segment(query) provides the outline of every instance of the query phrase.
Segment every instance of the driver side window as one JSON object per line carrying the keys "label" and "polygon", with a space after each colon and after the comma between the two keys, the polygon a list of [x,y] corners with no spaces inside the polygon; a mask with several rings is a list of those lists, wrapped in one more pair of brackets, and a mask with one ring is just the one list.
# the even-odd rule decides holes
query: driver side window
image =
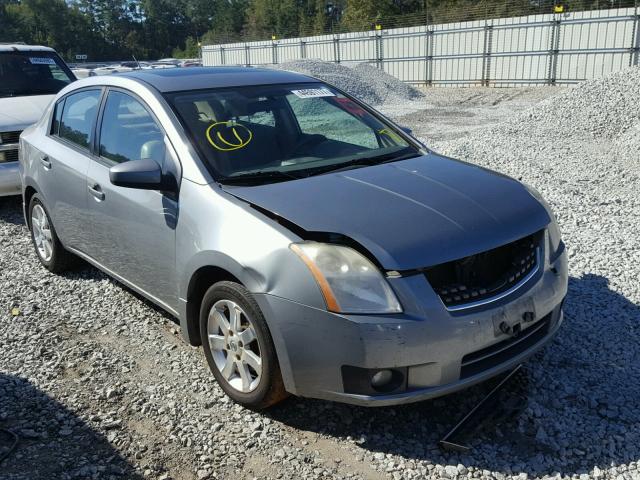
{"label": "driver side window", "polygon": [[163,166],[166,155],[166,147],[164,141],[164,134],[154,119],[145,107],[137,100],[131,96],[119,91],[110,91],[106,100],[100,134],[100,156],[116,163],[121,163],[133,160],[152,159]]}

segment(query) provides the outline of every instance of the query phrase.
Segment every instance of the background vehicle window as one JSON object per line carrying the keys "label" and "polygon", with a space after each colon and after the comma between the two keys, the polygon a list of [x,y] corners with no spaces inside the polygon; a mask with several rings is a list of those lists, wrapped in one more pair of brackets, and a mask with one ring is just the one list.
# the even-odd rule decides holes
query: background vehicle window
{"label": "background vehicle window", "polygon": [[84,148],[89,148],[90,139],[101,94],[101,90],[89,90],[70,95],[66,98],[60,124],[59,132],[59,136],[68,140]]}
{"label": "background vehicle window", "polygon": [[164,134],[154,119],[144,106],[136,99],[122,92],[113,91],[108,94],[103,117],[100,136],[100,155],[114,162],[119,163],[134,160],[153,159],[163,166],[166,154],[166,147],[164,143]]}
{"label": "background vehicle window", "polygon": [[330,103],[330,101],[337,101],[345,104],[344,107],[351,107],[357,116],[357,110],[364,110],[346,97],[330,97],[329,102],[326,98],[304,99],[300,98],[295,95],[288,95],[287,99],[295,114],[302,133],[309,134],[319,134],[331,139],[367,148],[378,148],[379,144],[375,133],[371,128],[346,111]]}
{"label": "background vehicle window", "polygon": [[74,79],[71,73],[58,56],[52,52],[32,51],[34,52],[0,52],[0,97],[7,96],[21,96],[55,94]]}

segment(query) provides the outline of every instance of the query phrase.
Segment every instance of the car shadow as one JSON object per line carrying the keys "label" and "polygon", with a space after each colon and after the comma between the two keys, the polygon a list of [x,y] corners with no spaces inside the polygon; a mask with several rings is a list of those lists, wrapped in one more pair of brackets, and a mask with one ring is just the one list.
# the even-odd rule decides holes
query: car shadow
{"label": "car shadow", "polygon": [[22,209],[22,196],[11,196],[9,197],[0,197],[0,220],[6,223],[17,225],[21,225],[25,224]]}
{"label": "car shadow", "polygon": [[[110,479],[121,478],[142,479],[133,466],[124,459],[102,434],[96,431],[76,414],[36,387],[28,379],[0,372],[0,460],[0,477],[18,480],[48,480],[54,478],[99,478]],[[17,443],[13,448],[15,436],[17,436]]]}
{"label": "car shadow", "polygon": [[569,292],[565,306],[565,321],[553,342],[527,362],[518,378],[506,388],[487,420],[464,436],[464,443],[473,448],[467,453],[442,451],[436,444],[495,384],[495,380],[446,397],[409,405],[371,409],[320,401],[292,398],[270,411],[271,418],[297,428],[352,442],[361,447],[364,458],[378,452],[436,464],[459,465],[511,475],[525,474],[538,477],[560,472],[567,476],[592,472],[595,467],[603,469],[640,460],[640,415],[636,409],[639,396],[640,361],[633,356],[640,339],[640,307],[610,288],[608,279],[600,275],[588,274],[569,280]]}
{"label": "car shadow", "polygon": [[[61,273],[60,276],[72,280],[80,280],[94,282],[101,282],[105,279],[118,285],[129,293],[133,295],[147,306],[173,322],[178,323],[177,319],[130,288],[107,275],[80,258],[76,258],[76,263],[67,271]],[[22,198],[18,196],[0,198],[0,222],[4,222],[9,224],[26,226],[22,211]],[[35,251],[29,251],[35,258]],[[24,235],[29,235],[28,231],[24,230]]]}

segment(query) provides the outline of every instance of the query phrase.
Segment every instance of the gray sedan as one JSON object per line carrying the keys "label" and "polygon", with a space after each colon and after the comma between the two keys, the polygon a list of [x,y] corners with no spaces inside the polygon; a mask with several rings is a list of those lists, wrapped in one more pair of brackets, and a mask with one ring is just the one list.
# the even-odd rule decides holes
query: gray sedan
{"label": "gray sedan", "polygon": [[81,257],[178,318],[186,342],[203,346],[208,364],[222,389],[237,402],[253,408],[266,408],[290,394],[374,406],[413,402],[446,394],[485,380],[523,362],[552,338],[563,320],[562,303],[567,291],[567,258],[553,214],[537,192],[508,177],[431,152],[406,131],[356,99],[317,79],[289,72],[231,67],[142,71],[81,80],[63,89],[38,123],[21,134],[20,164],[25,214],[39,261],[51,271],[61,272]]}

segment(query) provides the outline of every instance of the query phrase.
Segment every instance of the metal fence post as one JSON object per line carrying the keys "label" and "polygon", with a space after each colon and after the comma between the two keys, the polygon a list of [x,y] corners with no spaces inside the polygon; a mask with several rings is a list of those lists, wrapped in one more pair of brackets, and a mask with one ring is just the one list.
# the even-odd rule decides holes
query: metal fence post
{"label": "metal fence post", "polygon": [[300,43],[300,56],[302,59],[306,59],[306,42],[305,42],[301,40]]}
{"label": "metal fence post", "polygon": [[277,45],[277,41],[273,41],[272,48],[272,63],[277,66],[278,62]]}
{"label": "metal fence post", "polygon": [[336,35],[333,40],[334,44],[334,61],[335,63],[339,63],[341,62],[340,49],[340,40],[339,35]]}
{"label": "metal fence post", "polygon": [[634,15],[634,23],[632,41],[631,55],[630,60],[630,66],[638,66],[640,58],[640,12],[638,11],[638,7],[636,5]]}
{"label": "metal fence post", "polygon": [[555,86],[557,82],[557,68],[560,40],[561,24],[562,20],[558,17],[552,21],[552,28],[550,41],[549,58],[548,75],[547,84]]}
{"label": "metal fence post", "polygon": [[245,62],[246,66],[250,66],[250,49],[249,45],[245,42],[244,49],[245,47]]}
{"label": "metal fence post", "polygon": [[481,86],[489,86],[490,78],[491,56],[492,52],[493,24],[485,24],[484,29],[484,40],[482,61],[481,82]]}
{"label": "metal fence post", "polygon": [[425,61],[425,84],[428,86],[432,86],[433,80],[433,54],[434,34],[434,30],[427,30],[426,35],[426,41],[425,50],[426,54]]}
{"label": "metal fence post", "polygon": [[224,47],[220,47],[220,57],[221,65],[225,65],[225,51]]}
{"label": "metal fence post", "polygon": [[381,30],[377,30],[375,36],[376,44],[375,42],[376,48],[376,64],[378,69],[383,69],[383,58],[384,60],[383,50],[382,35]]}

